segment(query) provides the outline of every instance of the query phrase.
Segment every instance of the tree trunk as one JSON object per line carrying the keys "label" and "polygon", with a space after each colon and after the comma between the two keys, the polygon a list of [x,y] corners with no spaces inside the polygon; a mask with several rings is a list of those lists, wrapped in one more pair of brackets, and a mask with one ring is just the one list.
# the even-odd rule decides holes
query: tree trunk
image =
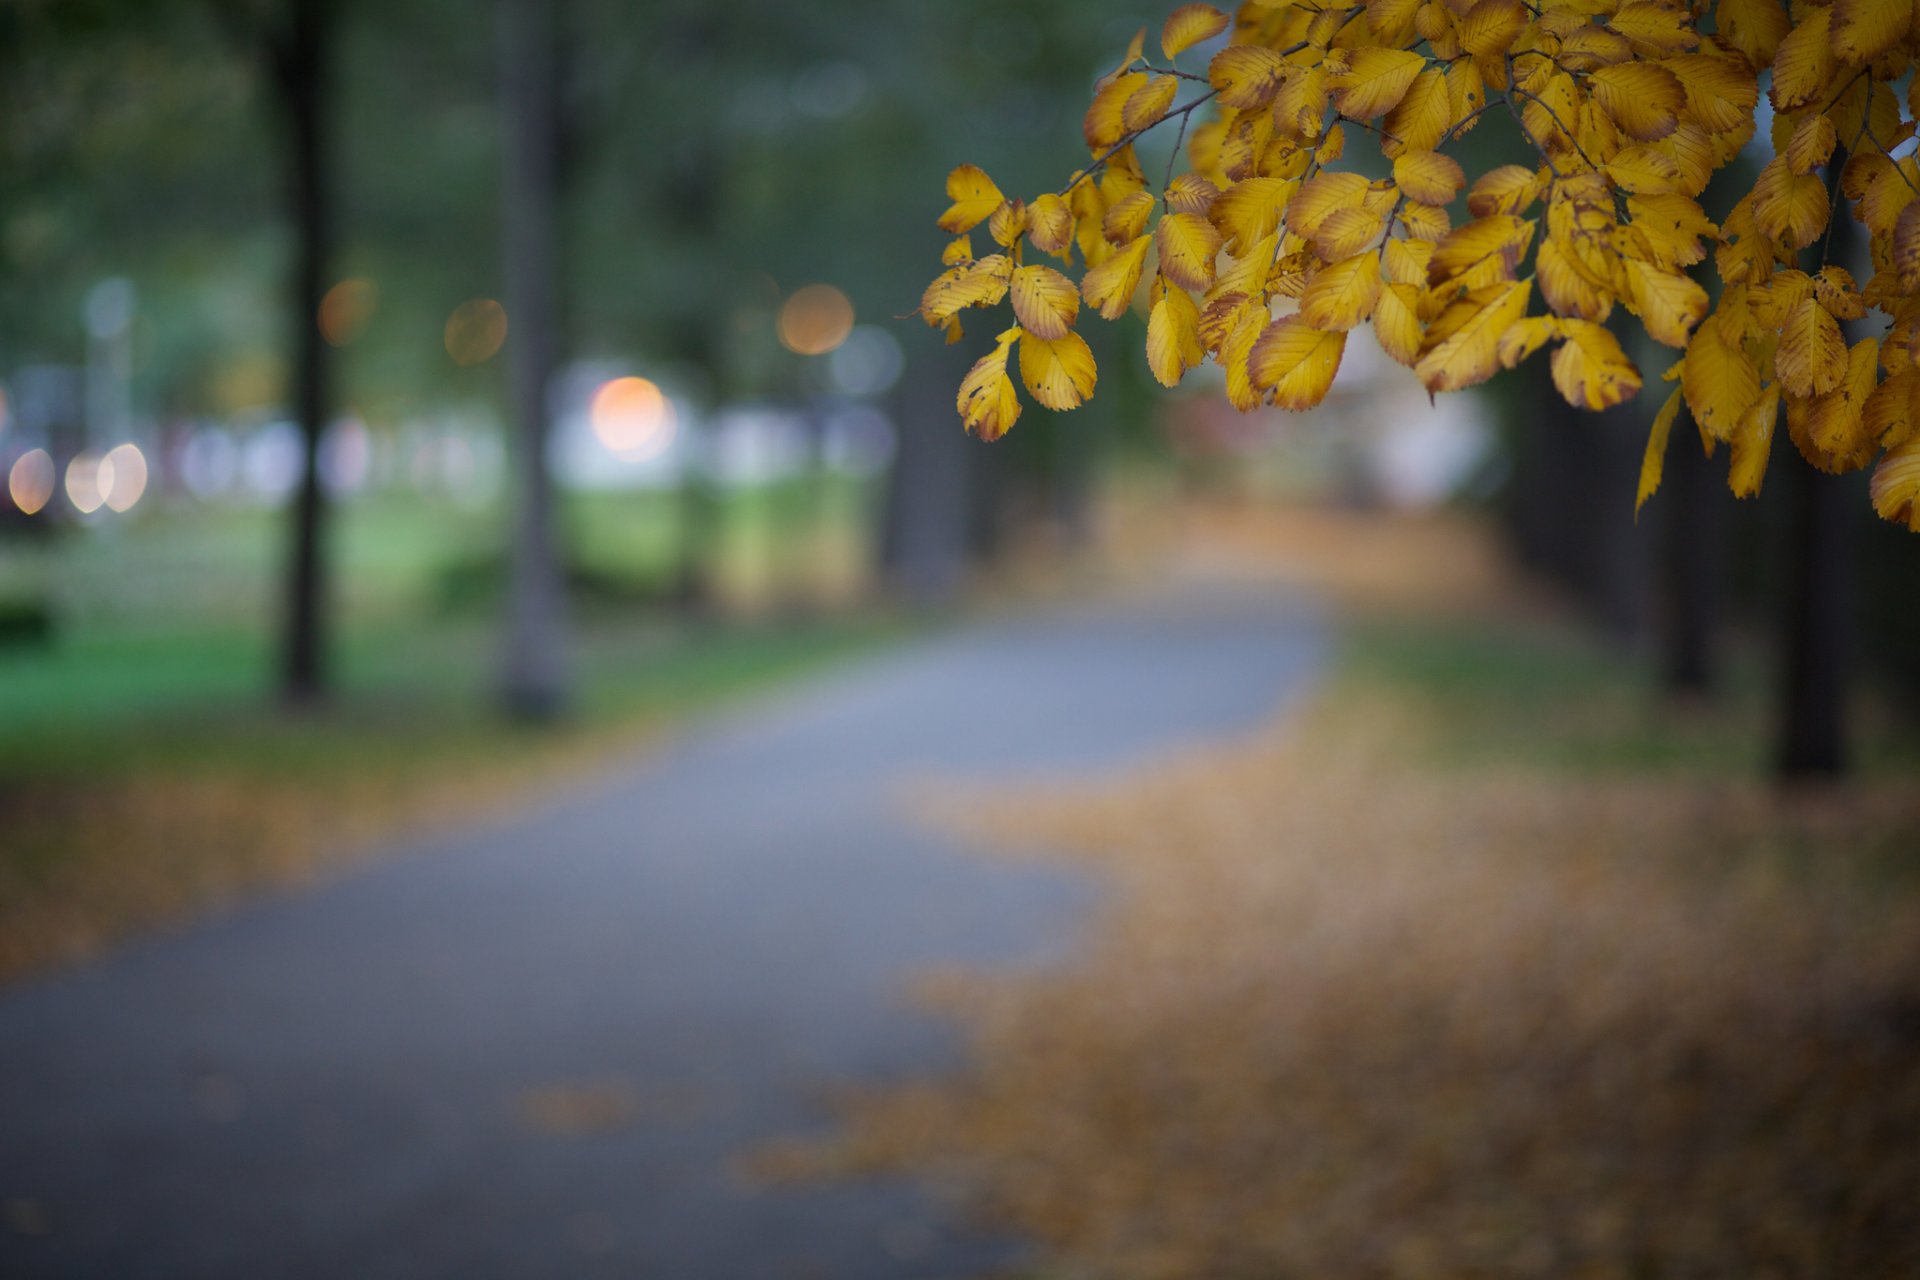
{"label": "tree trunk", "polygon": [[1850,652],[1851,579],[1856,495],[1832,477],[1819,473],[1789,445],[1783,459],[1789,496],[1786,592],[1779,713],[1778,771],[1786,781],[1840,776],[1847,771],[1846,678]]}
{"label": "tree trunk", "polygon": [[[1776,760],[1780,778],[1790,781],[1839,776],[1847,770],[1846,725],[1847,670],[1850,658],[1854,497],[1836,479],[1819,474],[1785,439],[1775,444],[1788,473],[1783,479],[1789,488],[1785,608],[1782,634]],[[1857,271],[1858,233],[1839,194],[1839,176],[1848,155],[1843,146],[1830,157],[1826,185],[1834,219],[1824,245],[1811,246],[1802,253],[1802,268],[1812,272],[1828,261]]]}
{"label": "tree trunk", "polygon": [[509,453],[513,508],[506,635],[500,690],[506,712],[520,719],[548,719],[564,710],[567,687],[564,589],[557,561],[552,488],[546,454],[549,425],[549,392],[556,361],[556,105],[557,20],[552,0],[498,0],[503,146],[503,231],[510,395]]}
{"label": "tree trunk", "polygon": [[296,418],[301,440],[302,466],[292,505],[281,644],[281,688],[284,701],[296,706],[317,704],[327,692],[327,566],[324,542],[327,509],[319,469],[319,452],[330,404],[331,358],[316,321],[334,245],[329,120],[333,16],[331,0],[291,0],[290,19],[283,42],[272,50],[274,79],[288,126],[288,203],[298,242],[289,295]]}
{"label": "tree trunk", "polygon": [[1716,685],[1717,623],[1724,566],[1722,516],[1727,495],[1719,492],[1712,466],[1700,446],[1690,413],[1683,408],[1674,425],[1661,498],[1667,503],[1663,585],[1666,598],[1662,616],[1665,656],[1662,679],[1668,692],[1695,697],[1710,694]]}

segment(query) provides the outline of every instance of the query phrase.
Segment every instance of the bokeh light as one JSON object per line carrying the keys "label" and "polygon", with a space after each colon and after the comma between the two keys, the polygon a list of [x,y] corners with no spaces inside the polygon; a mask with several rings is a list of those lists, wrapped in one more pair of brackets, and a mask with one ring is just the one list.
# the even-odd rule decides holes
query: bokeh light
{"label": "bokeh light", "polygon": [[444,338],[446,350],[457,364],[468,366],[482,363],[498,352],[507,337],[508,319],[504,306],[492,299],[478,298],[463,303],[454,309],[446,324]]}
{"label": "bokeh light", "polygon": [[363,278],[348,278],[337,283],[324,295],[319,306],[318,323],[323,337],[331,346],[344,347],[357,339],[365,328],[377,305],[378,291],[372,282]]}
{"label": "bokeh light", "polygon": [[602,384],[595,392],[590,406],[590,421],[594,434],[609,451],[624,459],[636,461],[651,459],[663,453],[671,445],[677,426],[677,418],[672,404],[656,384],[643,377],[620,377]]}
{"label": "bokeh light", "polygon": [[132,508],[143,496],[148,482],[148,467],[143,452],[131,442],[116,446],[106,454],[101,471],[101,485],[106,505],[115,512],[124,512]]}
{"label": "bokeh light", "polygon": [[831,352],[844,342],[854,326],[855,316],[854,308],[845,293],[830,284],[812,284],[799,289],[788,298],[780,310],[777,327],[781,343],[796,354],[814,356]]}
{"label": "bokeh light", "polygon": [[52,495],[55,481],[55,467],[47,450],[36,448],[21,455],[9,470],[8,485],[9,493],[16,507],[28,516],[40,512]]}
{"label": "bokeh light", "polygon": [[105,458],[91,453],[82,453],[75,456],[67,466],[65,480],[66,495],[74,508],[83,514],[90,514],[100,508],[113,482],[113,464]]}

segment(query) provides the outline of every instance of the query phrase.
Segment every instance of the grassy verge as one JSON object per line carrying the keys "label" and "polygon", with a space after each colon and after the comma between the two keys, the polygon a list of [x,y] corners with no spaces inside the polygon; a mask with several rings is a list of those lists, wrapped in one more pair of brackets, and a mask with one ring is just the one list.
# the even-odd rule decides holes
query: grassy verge
{"label": "grassy verge", "polygon": [[454,623],[354,631],[341,655],[346,695],[327,713],[289,718],[259,703],[267,668],[260,640],[238,633],[108,635],[8,658],[0,667],[0,698],[10,710],[0,740],[0,980],[96,951],[116,939],[269,887],[294,883],[350,865],[381,839],[426,823],[483,816],[545,782],[591,767],[687,714],[890,639],[899,625],[870,617],[798,625],[705,627],[601,619],[581,629],[578,712],[565,724],[538,731],[513,728],[491,714],[486,694],[494,653],[490,629]]}
{"label": "grassy verge", "polygon": [[[1764,710],[1748,671],[1722,706],[1679,712],[1651,700],[1637,671],[1475,568],[1476,590],[1435,588],[1435,530],[1410,530],[1398,547],[1347,527],[1304,539],[1296,526],[1279,540],[1349,607],[1345,666],[1307,713],[1267,732],[1081,787],[956,795],[935,815],[1011,850],[1072,859],[1111,887],[1077,956],[1043,973],[932,977],[926,998],[967,1027],[975,1052],[963,1073],[852,1099],[841,1141],[768,1155],[775,1172],[908,1171],[940,1178],[1038,1243],[1042,1277],[1456,1277],[1907,1276],[1920,1273],[1920,1230],[1910,1208],[1920,1162],[1920,805],[1911,750],[1877,727],[1872,770],[1846,787],[1788,796],[1760,778]],[[1263,551],[1249,571],[1300,575]]]}

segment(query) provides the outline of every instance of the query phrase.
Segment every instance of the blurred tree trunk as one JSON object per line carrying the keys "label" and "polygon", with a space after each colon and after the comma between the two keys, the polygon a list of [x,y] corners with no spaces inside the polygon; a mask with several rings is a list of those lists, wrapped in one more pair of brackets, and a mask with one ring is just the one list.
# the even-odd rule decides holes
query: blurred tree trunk
{"label": "blurred tree trunk", "polygon": [[[1857,498],[1841,483],[1818,472],[1785,440],[1776,442],[1789,491],[1785,577],[1786,594],[1781,643],[1776,764],[1781,778],[1791,781],[1843,775],[1848,767],[1846,720],[1847,670],[1851,657],[1853,523]],[[1854,269],[1859,245],[1857,229],[1839,199],[1839,175],[1849,154],[1843,145],[1830,156],[1827,177],[1829,204],[1835,213],[1825,241],[1802,252],[1802,268],[1813,273],[1826,261]],[[1847,332],[1849,342],[1861,335]]]}
{"label": "blurred tree trunk", "polygon": [[509,550],[508,618],[500,690],[506,711],[519,719],[546,719],[564,710],[567,689],[564,588],[557,559],[553,493],[547,458],[550,413],[549,396],[556,361],[558,316],[555,219],[557,196],[557,17],[553,0],[499,0],[500,85],[503,132],[503,236],[511,416],[508,449],[514,518]]}
{"label": "blurred tree trunk", "polygon": [[970,444],[953,409],[952,392],[967,368],[964,355],[924,333],[906,338],[908,361],[892,403],[899,434],[884,500],[878,550],[880,578],[886,589],[915,607],[933,607],[950,603],[965,580],[970,540]]}
{"label": "blurred tree trunk", "polygon": [[271,77],[287,126],[287,200],[297,244],[289,292],[295,413],[301,441],[302,465],[292,505],[281,641],[281,692],[288,704],[309,705],[324,699],[327,689],[328,575],[325,551],[326,501],[318,462],[331,399],[331,355],[316,320],[334,247],[332,156],[330,130],[335,15],[332,0],[290,0],[287,23],[268,45]]}
{"label": "blurred tree trunk", "polygon": [[1662,678],[1668,692],[1690,696],[1709,695],[1717,684],[1717,623],[1722,592],[1721,579],[1725,572],[1723,505],[1728,499],[1718,486],[1713,466],[1700,446],[1691,415],[1683,406],[1674,426],[1661,496],[1666,503],[1666,531],[1662,584],[1665,602],[1662,612],[1664,655]]}

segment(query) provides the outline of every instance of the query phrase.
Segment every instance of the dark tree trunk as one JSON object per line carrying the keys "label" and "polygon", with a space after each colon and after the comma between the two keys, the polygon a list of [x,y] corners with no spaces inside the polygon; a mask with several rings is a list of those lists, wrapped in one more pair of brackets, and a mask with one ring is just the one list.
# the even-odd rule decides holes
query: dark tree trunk
{"label": "dark tree trunk", "polygon": [[565,599],[557,558],[552,487],[545,454],[549,428],[549,393],[556,362],[558,318],[555,217],[557,183],[556,70],[558,37],[556,7],[550,0],[499,0],[499,21],[503,163],[503,226],[506,308],[511,328],[508,349],[511,412],[509,450],[514,520],[509,549],[509,598],[501,693],[506,711],[517,718],[546,719],[563,711],[566,697]]}
{"label": "dark tree trunk", "polygon": [[[1846,699],[1848,666],[1851,660],[1852,574],[1854,498],[1843,484],[1816,471],[1787,440],[1774,445],[1788,474],[1782,478],[1789,490],[1783,630],[1781,638],[1777,766],[1780,777],[1789,781],[1839,776],[1847,770]],[[1837,199],[1840,172],[1848,156],[1843,146],[1830,157],[1827,180],[1829,203],[1835,214],[1825,243],[1809,247],[1802,255],[1804,269],[1816,272],[1825,261],[1856,269],[1858,234],[1844,203]]]}
{"label": "dark tree trunk", "polygon": [[1853,525],[1857,495],[1834,479],[1818,472],[1789,445],[1781,462],[1788,474],[1782,478],[1789,489],[1788,529],[1777,765],[1783,779],[1802,780],[1843,775],[1848,767],[1846,720],[1847,666],[1851,659]]}
{"label": "dark tree trunk", "polygon": [[950,388],[957,385],[967,366],[963,355],[924,334],[908,337],[908,364],[893,401],[900,435],[883,502],[878,550],[880,578],[888,590],[912,605],[932,608],[952,602],[965,579],[968,561],[970,452],[979,445],[962,432]]}
{"label": "dark tree trunk", "polygon": [[1683,407],[1674,425],[1661,495],[1666,504],[1666,552],[1662,586],[1666,599],[1662,614],[1664,650],[1663,682],[1670,692],[1690,696],[1710,695],[1717,682],[1717,625],[1724,565],[1723,540],[1725,494],[1718,491],[1713,466],[1702,451],[1692,417]]}
{"label": "dark tree trunk", "polygon": [[273,79],[288,126],[288,203],[297,243],[289,297],[296,418],[301,439],[302,467],[292,506],[281,642],[281,692],[290,705],[309,705],[324,699],[327,689],[327,565],[325,551],[326,501],[317,464],[331,399],[331,359],[316,320],[334,244],[332,159],[328,126],[334,17],[330,0],[291,0],[289,21],[280,42],[272,48]]}

